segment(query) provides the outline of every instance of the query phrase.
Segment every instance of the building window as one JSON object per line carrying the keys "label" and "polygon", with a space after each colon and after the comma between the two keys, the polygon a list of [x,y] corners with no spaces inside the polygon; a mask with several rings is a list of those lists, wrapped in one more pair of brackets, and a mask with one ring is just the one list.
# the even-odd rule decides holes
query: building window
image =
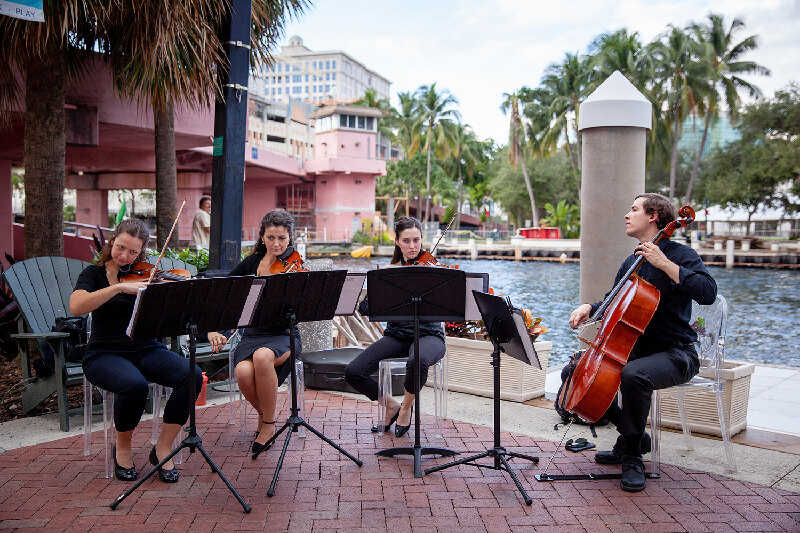
{"label": "building window", "polygon": [[331,63],[332,65],[332,69],[335,70],[336,68],[336,61],[334,60],[333,59]]}
{"label": "building window", "polygon": [[331,80],[335,80],[336,78],[336,73],[334,72],[332,73],[331,74]]}
{"label": "building window", "polygon": [[347,115],[340,115],[340,127],[347,127],[347,121],[348,123],[347,116]]}
{"label": "building window", "polygon": [[317,87],[316,86],[312,86],[312,92],[314,93],[318,92],[316,91]]}
{"label": "building window", "polygon": [[326,73],[325,78],[326,80],[330,80],[330,73]]}
{"label": "building window", "polygon": [[313,61],[313,69],[316,70],[317,68],[317,62],[315,61]]}
{"label": "building window", "polygon": [[367,120],[367,130],[368,130],[372,131],[374,128],[374,117],[367,117],[366,122]]}
{"label": "building window", "polygon": [[330,85],[326,84],[325,87],[325,93],[329,94],[330,92]]}
{"label": "building window", "polygon": [[298,83],[302,82],[302,75],[293,75],[292,78],[292,82],[294,83]]}
{"label": "building window", "polygon": [[296,86],[292,88],[292,93],[295,94],[300,94],[302,90],[302,87],[300,86]]}
{"label": "building window", "polygon": [[309,86],[306,85],[305,87],[305,91],[304,91],[307,95],[309,92]]}
{"label": "building window", "polygon": [[326,63],[325,69],[328,70],[330,70],[330,61],[326,61],[325,63]]}
{"label": "building window", "polygon": [[352,115],[348,115],[348,127],[351,128],[355,129],[356,127],[356,116]]}
{"label": "building window", "polygon": [[305,82],[308,82],[309,80],[309,76],[307,73],[305,76]]}
{"label": "building window", "polygon": [[280,63],[279,62],[276,66],[277,72],[282,72],[282,64]]}
{"label": "building window", "polygon": [[[276,94],[280,95],[282,94],[282,90],[280,87],[277,89],[278,93]],[[288,88],[287,89],[288,91]]]}
{"label": "building window", "polygon": [[360,116],[358,118],[358,129],[365,129],[366,127],[366,117]]}

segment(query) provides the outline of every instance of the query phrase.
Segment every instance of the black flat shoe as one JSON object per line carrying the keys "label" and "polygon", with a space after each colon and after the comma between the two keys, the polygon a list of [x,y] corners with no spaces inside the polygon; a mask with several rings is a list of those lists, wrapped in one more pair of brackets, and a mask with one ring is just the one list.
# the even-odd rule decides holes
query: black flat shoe
{"label": "black flat shoe", "polygon": [[[175,468],[168,470],[162,468],[158,468],[158,476],[161,481],[168,483],[176,483],[179,479],[179,471]],[[157,456],[155,447],[154,445],[150,452],[149,459],[152,465],[158,465],[160,461]]]}
{"label": "black flat shoe", "polygon": [[413,404],[411,410],[411,419],[409,425],[401,425],[398,423],[395,424],[395,436],[400,437],[404,436],[409,430],[413,422]]}
{"label": "black flat shoe", "polygon": [[[265,451],[269,449],[274,441],[271,437],[267,443],[262,444],[255,441],[252,444],[252,459],[257,459],[258,455]],[[275,424],[276,420],[271,422],[262,421],[262,424]]]}
{"label": "black flat shoe", "polygon": [[124,468],[120,466],[117,462],[116,457],[116,449],[114,446],[113,451],[114,470],[116,478],[122,481],[133,481],[137,479],[138,473],[135,469],[135,465],[130,468]]}
{"label": "black flat shoe", "polygon": [[[384,426],[383,431],[388,431],[398,418],[400,409],[398,407],[398,410],[393,416],[390,420],[388,424]],[[376,433],[380,431],[380,426],[381,425],[377,424],[371,427],[371,432]]]}

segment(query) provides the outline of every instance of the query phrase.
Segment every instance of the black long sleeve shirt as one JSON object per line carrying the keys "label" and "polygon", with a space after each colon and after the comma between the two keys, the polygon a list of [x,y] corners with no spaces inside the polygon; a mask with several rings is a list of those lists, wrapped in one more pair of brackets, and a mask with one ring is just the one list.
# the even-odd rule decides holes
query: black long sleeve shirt
{"label": "black long sleeve shirt", "polygon": [[[692,248],[663,238],[658,245],[668,259],[680,267],[679,274],[680,283],[676,283],[663,271],[644,261],[638,271],[638,275],[655,286],[660,292],[660,301],[653,317],[632,350],[639,354],[647,354],[659,351],[665,346],[685,345],[696,341],[697,337],[689,322],[691,315],[691,301],[694,300],[703,305],[714,303],[717,293],[716,283],[706,268],[698,254]],[[615,287],[637,258],[633,253],[622,264],[615,278]],[[592,303],[592,316],[597,310],[602,302]]]}

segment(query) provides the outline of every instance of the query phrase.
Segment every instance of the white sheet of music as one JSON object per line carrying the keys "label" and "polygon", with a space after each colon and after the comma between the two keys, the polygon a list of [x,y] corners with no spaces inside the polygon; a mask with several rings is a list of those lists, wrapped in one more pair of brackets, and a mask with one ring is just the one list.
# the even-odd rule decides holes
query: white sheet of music
{"label": "white sheet of music", "polygon": [[476,320],[482,320],[481,314],[476,302],[472,291],[485,292],[484,281],[484,277],[470,277],[467,272],[466,283],[465,312],[465,320],[469,321]]}
{"label": "white sheet of music", "polygon": [[252,317],[262,290],[265,284],[265,280],[256,278],[250,288],[250,290],[238,322],[238,327],[243,327],[248,325],[252,321]]}
{"label": "white sheet of music", "polygon": [[338,316],[346,316],[353,315],[359,298],[366,279],[366,273],[348,273],[345,279],[335,313]]}

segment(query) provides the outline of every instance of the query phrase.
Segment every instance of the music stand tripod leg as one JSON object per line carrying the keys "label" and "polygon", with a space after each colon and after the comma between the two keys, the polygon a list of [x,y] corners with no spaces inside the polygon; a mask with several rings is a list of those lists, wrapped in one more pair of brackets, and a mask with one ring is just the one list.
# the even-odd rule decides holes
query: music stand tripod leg
{"label": "music stand tripod leg", "polygon": [[190,340],[189,379],[188,395],[191,406],[188,434],[176,448],[155,466],[146,475],[110,504],[110,509],[115,509],[126,498],[154,474],[167,462],[183,448],[189,448],[190,454],[195,452],[195,449],[199,450],[211,468],[223,481],[242,506],[246,514],[253,510],[243,499],[208,453],[202,446],[202,440],[196,430],[196,406],[193,394],[196,389],[196,379],[194,370],[196,365],[196,347],[197,325],[192,321],[188,326]]}
{"label": "music stand tripod leg", "polygon": [[[290,311],[287,316],[290,326],[290,357],[286,364],[290,364],[290,377],[292,385],[291,389],[292,395],[290,416],[282,427],[267,443],[274,442],[283,430],[289,429],[281,452],[271,484],[267,492],[268,497],[273,497],[281,468],[288,448],[292,433],[297,431],[297,426],[303,426],[359,466],[363,466],[363,462],[353,456],[302,419],[299,415],[297,392],[298,391],[296,369],[296,335],[295,331],[296,321],[296,315]],[[256,459],[259,454],[254,452],[251,458]]]}

